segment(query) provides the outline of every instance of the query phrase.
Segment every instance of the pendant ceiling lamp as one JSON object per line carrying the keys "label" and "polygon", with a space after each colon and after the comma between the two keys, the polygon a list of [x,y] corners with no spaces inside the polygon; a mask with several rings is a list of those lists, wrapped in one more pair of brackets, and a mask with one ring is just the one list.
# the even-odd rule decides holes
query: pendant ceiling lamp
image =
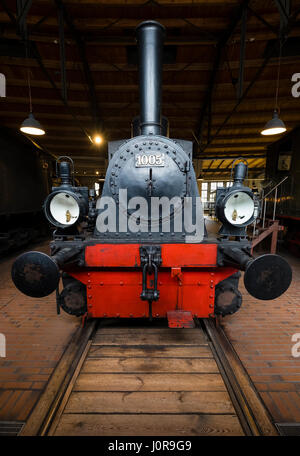
{"label": "pendant ceiling lamp", "polygon": [[277,109],[275,109],[273,113],[272,119],[271,119],[265,124],[264,128],[261,132],[262,135],[273,135],[280,134],[286,131],[286,128],[284,123],[279,117]]}
{"label": "pendant ceiling lamp", "polygon": [[41,125],[35,118],[32,112],[30,110],[29,116],[23,121],[21,125],[20,130],[24,133],[32,135],[43,135],[46,133],[45,132]]}
{"label": "pendant ceiling lamp", "polygon": [[28,41],[26,41],[26,51],[27,73],[27,78],[29,97],[29,115],[22,123],[20,127],[20,131],[26,134],[33,135],[44,135],[45,131],[41,125],[35,118],[32,112],[32,102],[31,91],[30,76],[30,72],[28,62]]}
{"label": "pendant ceiling lamp", "polygon": [[280,134],[286,131],[286,128],[284,123],[279,117],[280,110],[278,104],[279,79],[280,75],[280,71],[282,52],[282,41],[280,38],[279,49],[279,55],[278,64],[277,79],[275,97],[275,110],[274,108],[272,119],[269,120],[265,125],[262,131],[261,132],[262,135],[273,135]]}

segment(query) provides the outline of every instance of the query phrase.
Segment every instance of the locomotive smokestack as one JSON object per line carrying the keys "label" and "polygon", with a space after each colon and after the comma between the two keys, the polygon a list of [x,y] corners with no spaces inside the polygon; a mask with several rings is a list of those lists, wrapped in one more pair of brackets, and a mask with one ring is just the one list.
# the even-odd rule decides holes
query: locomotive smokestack
{"label": "locomotive smokestack", "polygon": [[142,135],[160,135],[162,126],[161,123],[161,100],[162,68],[163,46],[165,29],[160,23],[155,21],[144,21],[137,28],[137,38],[139,53],[139,80],[140,102],[141,109],[140,116],[140,126]]}

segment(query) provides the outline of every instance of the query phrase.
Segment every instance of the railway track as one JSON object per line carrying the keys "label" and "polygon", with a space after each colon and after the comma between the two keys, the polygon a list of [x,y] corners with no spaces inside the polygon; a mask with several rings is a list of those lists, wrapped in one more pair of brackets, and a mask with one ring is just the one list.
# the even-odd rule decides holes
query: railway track
{"label": "railway track", "polygon": [[255,388],[223,331],[210,320],[201,320],[195,329],[175,329],[159,326],[134,326],[136,322],[131,321],[128,326],[90,321],[84,329],[79,329],[52,376],[44,392],[19,435],[99,435],[120,436],[124,435],[177,436],[208,435],[279,435]]}

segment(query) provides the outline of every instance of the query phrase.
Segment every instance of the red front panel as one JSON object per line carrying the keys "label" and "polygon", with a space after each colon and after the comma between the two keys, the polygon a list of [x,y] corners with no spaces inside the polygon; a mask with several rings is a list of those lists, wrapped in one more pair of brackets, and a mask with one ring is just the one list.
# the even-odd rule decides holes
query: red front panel
{"label": "red front panel", "polygon": [[[168,311],[177,310],[189,311],[200,318],[205,318],[213,314],[215,291],[215,285],[237,271],[232,268],[220,268],[216,267],[217,259],[217,244],[212,244],[166,244],[162,246],[162,265],[159,269],[158,276],[158,289],[160,293],[159,300],[152,303],[152,313],[154,317],[166,317]],[[97,318],[114,317],[149,317],[149,303],[140,299],[142,288],[142,272],[140,268],[139,245],[98,244],[98,245],[86,247],[86,263],[89,269],[73,271],[67,271],[74,277],[87,285],[87,303],[89,316]],[[152,286],[153,275],[148,278],[148,287]]]}
{"label": "red front panel", "polygon": [[[162,267],[215,267],[217,263],[217,244],[161,244]],[[86,265],[90,267],[136,267],[140,266],[140,261],[139,244],[94,244],[96,245],[86,247],[85,256]]]}

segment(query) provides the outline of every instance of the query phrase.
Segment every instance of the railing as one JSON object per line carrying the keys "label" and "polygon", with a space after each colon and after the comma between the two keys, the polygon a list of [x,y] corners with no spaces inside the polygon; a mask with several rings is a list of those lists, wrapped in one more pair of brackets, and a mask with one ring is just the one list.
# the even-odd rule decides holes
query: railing
{"label": "railing", "polygon": [[287,180],[289,176],[285,176],[281,181],[272,188],[269,192],[262,196],[261,203],[262,201],[261,213],[263,222],[262,225],[263,229],[265,226],[266,212],[267,202],[266,198],[272,193],[273,193],[275,189],[275,193],[274,198],[273,215],[272,219],[274,222],[276,214],[277,200],[278,188],[283,182]]}
{"label": "railing", "polygon": [[277,246],[278,232],[283,230],[284,228],[283,226],[279,225],[279,220],[273,220],[275,221],[271,221],[271,222],[267,228],[262,229],[261,233],[256,237],[255,236],[252,240],[252,244],[251,253],[257,244],[258,245],[261,242],[267,237],[271,235],[271,242],[270,253],[274,253],[275,255]]}
{"label": "railing", "polygon": [[[252,246],[252,252],[256,245],[257,245],[268,236],[271,235],[272,238],[271,243],[271,253],[276,253],[276,249],[278,234],[278,232],[283,230],[283,227],[279,225],[279,220],[275,220],[276,214],[277,201],[278,189],[283,182],[287,180],[289,176],[286,176],[269,191],[265,195],[263,189],[263,194],[261,200],[261,206],[260,219],[262,219],[262,228],[258,230],[258,234],[256,237],[256,218],[253,225]],[[275,191],[274,200],[273,211],[273,215],[272,219],[268,219],[269,226],[265,227],[266,217],[267,197],[273,193]]]}

